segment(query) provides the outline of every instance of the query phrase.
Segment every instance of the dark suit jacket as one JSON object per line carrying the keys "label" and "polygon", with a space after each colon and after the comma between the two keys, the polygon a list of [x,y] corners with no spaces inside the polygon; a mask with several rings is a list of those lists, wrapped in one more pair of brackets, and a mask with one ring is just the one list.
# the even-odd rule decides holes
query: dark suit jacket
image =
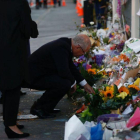
{"label": "dark suit jacket", "polygon": [[36,38],[38,36],[38,32],[36,23],[31,19],[30,12],[31,12],[27,1],[25,0],[0,0],[0,89],[12,89],[20,85],[24,79],[27,82],[29,82],[28,70],[27,65],[28,64],[27,59],[28,58],[27,49],[28,41],[30,37]]}
{"label": "dark suit jacket", "polygon": [[60,77],[71,80],[71,84],[74,84],[75,80],[78,82],[80,82],[84,79],[79,72],[75,66],[72,60],[73,55],[72,57],[71,44],[71,39],[65,38],[61,38],[59,39],[58,39],[49,43],[48,43],[41,47],[37,50],[29,57],[29,61],[30,73],[32,83],[34,83],[39,79],[44,76],[58,74]]}

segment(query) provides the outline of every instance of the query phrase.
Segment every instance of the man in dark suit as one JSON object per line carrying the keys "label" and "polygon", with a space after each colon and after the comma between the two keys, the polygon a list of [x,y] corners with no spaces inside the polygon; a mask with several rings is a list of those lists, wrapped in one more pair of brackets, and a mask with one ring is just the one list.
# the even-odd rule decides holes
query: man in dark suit
{"label": "man in dark suit", "polygon": [[18,129],[24,126],[21,126],[17,125],[17,118],[19,103],[20,94],[20,90],[22,83],[29,83],[29,79],[28,64],[27,59],[28,61],[28,53],[27,49],[28,41],[30,37],[36,38],[38,36],[38,32],[36,23],[31,19],[30,13],[31,13],[27,0],[0,0],[0,54],[0,91],[2,91],[3,95],[3,116],[5,128],[6,135],[10,138],[21,138],[29,136],[29,134],[27,133],[23,133]]}
{"label": "man in dark suit", "polygon": [[91,47],[91,43],[89,37],[81,34],[82,35],[78,35],[72,39],[66,38],[61,38],[48,43],[44,45],[34,52],[29,58],[29,62],[31,81],[31,88],[41,90],[46,90],[44,94],[34,103],[30,110],[31,114],[36,115],[40,118],[44,119],[45,118],[53,117],[55,116],[50,113],[55,113],[61,111],[59,110],[54,110],[54,109],[57,104],[67,92],[71,89],[72,94],[76,91],[76,82],[83,86],[85,90],[89,93],[93,93],[94,92],[92,87],[86,82],[77,69],[74,64],[72,60],[72,56],[78,57],[85,54],[90,48]]}

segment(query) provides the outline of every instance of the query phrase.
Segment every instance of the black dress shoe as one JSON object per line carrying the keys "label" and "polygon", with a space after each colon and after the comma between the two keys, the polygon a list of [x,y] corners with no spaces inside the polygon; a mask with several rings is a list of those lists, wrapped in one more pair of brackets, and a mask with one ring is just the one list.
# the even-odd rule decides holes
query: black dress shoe
{"label": "black dress shoe", "polygon": [[23,129],[24,127],[24,125],[18,125],[16,126],[20,129]]}
{"label": "black dress shoe", "polygon": [[5,132],[10,140],[10,138],[24,138],[30,136],[30,134],[28,133],[18,134],[14,132],[8,127],[5,128]]}
{"label": "black dress shoe", "polygon": [[50,113],[58,113],[62,111],[59,109],[55,109],[49,112]]}
{"label": "black dress shoe", "polygon": [[40,119],[53,118],[55,117],[55,115],[47,113],[48,112],[45,112],[41,109],[39,109],[31,108],[30,113],[33,115],[37,115]]}

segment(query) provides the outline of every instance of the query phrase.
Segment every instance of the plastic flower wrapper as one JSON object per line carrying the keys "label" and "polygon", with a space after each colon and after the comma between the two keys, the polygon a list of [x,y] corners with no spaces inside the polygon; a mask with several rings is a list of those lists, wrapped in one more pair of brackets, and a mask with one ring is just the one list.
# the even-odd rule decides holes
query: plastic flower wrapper
{"label": "plastic flower wrapper", "polygon": [[114,21],[116,22],[120,22],[120,18],[117,12],[114,16]]}
{"label": "plastic flower wrapper", "polygon": [[138,125],[139,123],[140,125],[140,108],[138,106],[134,113],[132,117],[128,120],[128,122],[126,126],[128,127],[126,128],[132,128]]}
{"label": "plastic flower wrapper", "polygon": [[97,30],[97,36],[100,40],[100,41],[103,45],[103,38],[107,37],[106,36],[106,31],[102,29],[98,29],[100,30]]}
{"label": "plastic flower wrapper", "polygon": [[[122,140],[139,140],[140,136],[140,134],[136,132],[128,130],[123,130],[125,131],[120,132],[115,136],[118,137]],[[126,139],[127,137],[126,136],[130,137],[132,139]]]}
{"label": "plastic flower wrapper", "polygon": [[101,123],[98,123],[97,125],[91,128],[91,140],[102,140],[103,139],[103,135],[104,131],[103,132]]}
{"label": "plastic flower wrapper", "polygon": [[105,115],[98,116],[97,121],[98,124],[101,120],[102,121],[106,123],[108,122],[110,118],[118,118],[119,114],[103,114]]}
{"label": "plastic flower wrapper", "polygon": [[75,140],[87,140],[82,134]]}
{"label": "plastic flower wrapper", "polygon": [[91,127],[94,127],[95,125],[93,121],[89,122],[90,121],[86,121],[84,124],[84,125],[90,133],[91,131]]}
{"label": "plastic flower wrapper", "polygon": [[117,50],[113,50],[113,52],[112,50],[110,54],[111,58],[112,58],[118,55],[120,55],[120,52]]}
{"label": "plastic flower wrapper", "polygon": [[90,134],[86,127],[84,125],[79,119],[76,115],[73,115],[68,121],[67,123],[66,121],[65,130],[65,136],[64,140],[76,140],[81,134],[88,140],[90,140]]}

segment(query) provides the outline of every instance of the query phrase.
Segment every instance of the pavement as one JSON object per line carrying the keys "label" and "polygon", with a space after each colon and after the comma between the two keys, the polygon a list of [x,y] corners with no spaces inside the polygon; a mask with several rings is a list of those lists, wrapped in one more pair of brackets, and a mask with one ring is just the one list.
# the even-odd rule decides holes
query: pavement
{"label": "pavement", "polygon": [[[34,6],[34,8],[32,8],[32,18],[37,22],[39,31],[39,37],[36,39],[30,39],[31,48],[31,52],[33,52],[41,46],[46,43],[52,40],[56,39],[60,37],[72,37],[76,35],[78,31],[76,28],[75,21],[78,25],[82,22],[80,22],[80,17],[78,17],[75,11],[75,5],[72,0],[66,0],[67,7],[59,7],[57,6],[56,8],[50,7],[46,9],[41,8],[40,10],[36,10]],[[72,101],[65,96],[58,104],[56,107],[57,108],[61,109],[61,112],[57,114],[58,115],[54,118],[48,119],[34,119],[18,120],[19,124],[21,124],[26,125],[22,132],[27,132],[31,134],[31,136],[27,138],[21,139],[18,140],[64,140],[64,134],[65,122],[74,114],[76,107],[72,102]],[[34,101],[38,99],[43,93],[45,91],[31,91],[28,89],[22,89],[22,91],[27,92],[27,94],[22,96],[21,97],[19,109],[19,114],[22,115],[26,115],[30,114],[30,108]],[[8,140],[8,139],[4,131],[4,128],[2,119],[0,119],[0,140]],[[2,118],[2,105],[0,105],[0,118]]]}

